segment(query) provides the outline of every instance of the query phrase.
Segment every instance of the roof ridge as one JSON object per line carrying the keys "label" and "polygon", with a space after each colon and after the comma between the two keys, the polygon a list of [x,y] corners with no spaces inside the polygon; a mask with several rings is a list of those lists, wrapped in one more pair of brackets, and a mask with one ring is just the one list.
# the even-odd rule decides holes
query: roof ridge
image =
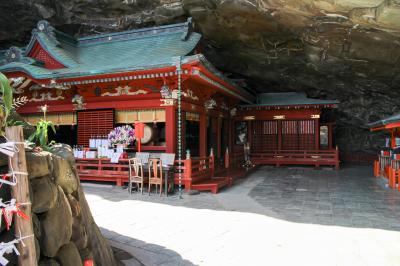
{"label": "roof ridge", "polygon": [[113,41],[128,40],[144,38],[162,34],[163,33],[175,33],[182,32],[183,34],[182,39],[186,40],[188,34],[189,36],[192,26],[192,19],[188,18],[186,22],[167,25],[136,29],[118,32],[100,34],[77,38],[78,46],[83,45],[103,43]]}

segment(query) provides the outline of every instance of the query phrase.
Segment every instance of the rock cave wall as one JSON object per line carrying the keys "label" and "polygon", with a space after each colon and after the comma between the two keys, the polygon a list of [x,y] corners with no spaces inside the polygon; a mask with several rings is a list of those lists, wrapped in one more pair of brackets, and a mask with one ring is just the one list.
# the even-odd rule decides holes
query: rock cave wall
{"label": "rock cave wall", "polygon": [[193,17],[196,29],[203,34],[202,52],[208,57],[210,61],[231,78],[241,80],[248,89],[254,92],[295,91],[305,91],[310,97],[337,99],[342,102],[338,109],[328,113],[325,117],[337,120],[336,139],[342,152],[349,154],[367,153],[374,154],[384,142],[381,134],[371,133],[365,128],[365,124],[400,111],[398,102],[400,90],[400,0],[212,0],[66,0],[62,1],[46,0],[5,0],[0,2],[0,10],[7,10],[0,19],[0,48],[7,48],[11,45],[21,45],[27,43],[31,30],[39,19],[47,19],[59,29],[76,36],[81,36],[184,21],[189,16]]}

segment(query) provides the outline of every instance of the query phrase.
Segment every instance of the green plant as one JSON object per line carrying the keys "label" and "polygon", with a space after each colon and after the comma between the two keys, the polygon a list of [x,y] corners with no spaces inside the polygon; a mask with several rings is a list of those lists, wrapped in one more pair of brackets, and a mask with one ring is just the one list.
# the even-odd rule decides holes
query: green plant
{"label": "green plant", "polygon": [[0,114],[0,135],[4,135],[4,129],[7,123],[7,119],[12,109],[13,105],[13,92],[8,79],[4,74],[0,73],[0,91],[1,95]]}
{"label": "green plant", "polygon": [[48,142],[48,137],[49,129],[50,127],[55,134],[56,131],[53,122],[41,119],[37,124],[36,127],[36,131],[30,136],[28,140],[34,142],[40,146],[45,150],[49,150],[49,149],[55,142],[53,141],[49,143]]}

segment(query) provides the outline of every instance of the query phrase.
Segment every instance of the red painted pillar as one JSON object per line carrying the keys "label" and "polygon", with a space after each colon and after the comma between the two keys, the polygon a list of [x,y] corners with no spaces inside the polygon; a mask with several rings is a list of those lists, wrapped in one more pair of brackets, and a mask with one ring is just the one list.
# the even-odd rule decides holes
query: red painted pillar
{"label": "red painted pillar", "polygon": [[233,127],[234,123],[233,119],[229,119],[227,120],[228,122],[228,148],[231,156],[232,154],[233,156]]}
{"label": "red painted pillar", "polygon": [[165,129],[166,135],[165,137],[166,141],[166,152],[169,153],[176,153],[177,134],[176,133],[176,117],[175,106],[168,106],[165,108],[166,114],[166,131]]}
{"label": "red painted pillar", "polygon": [[217,156],[215,157],[220,158],[221,158],[221,150],[222,146],[221,137],[221,132],[222,120],[219,116],[216,120],[217,132]]}
{"label": "red painted pillar", "polygon": [[320,121],[319,119],[315,119],[315,149],[318,150],[320,149]]}
{"label": "red painted pillar", "polygon": [[199,153],[200,157],[204,157],[207,156],[207,118],[206,113],[200,113],[199,122],[199,127],[200,132],[199,134],[200,136],[199,141]]}
{"label": "red painted pillar", "polygon": [[250,147],[251,150],[253,138],[253,124],[252,120],[251,120],[247,122],[248,128],[247,126],[248,132],[247,137],[248,135],[247,142],[249,143]]}
{"label": "red painted pillar", "polygon": [[396,138],[395,133],[393,129],[389,132],[391,132],[391,148],[395,148],[396,147],[396,143],[395,136]]}
{"label": "red painted pillar", "polygon": [[278,149],[279,151],[282,150],[282,139],[283,141],[282,134],[282,121],[280,120],[277,121],[278,131]]}

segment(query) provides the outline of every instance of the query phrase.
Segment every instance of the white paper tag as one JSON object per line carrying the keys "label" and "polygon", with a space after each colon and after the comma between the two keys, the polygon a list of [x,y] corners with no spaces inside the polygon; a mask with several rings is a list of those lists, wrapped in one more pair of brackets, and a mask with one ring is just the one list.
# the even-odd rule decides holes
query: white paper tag
{"label": "white paper tag", "polygon": [[122,153],[117,153],[119,152],[113,154],[111,159],[111,163],[118,163],[119,161],[119,157],[120,157]]}
{"label": "white paper tag", "polygon": [[123,146],[117,146],[117,153],[123,153]]}
{"label": "white paper tag", "polygon": [[96,142],[95,147],[96,148],[98,147],[101,146],[102,140],[100,139],[95,139],[95,144]]}
{"label": "white paper tag", "polygon": [[96,148],[96,140],[94,139],[89,139],[89,147],[92,148]]}
{"label": "white paper tag", "polygon": [[102,139],[101,141],[101,145],[105,147],[108,147],[108,139]]}

